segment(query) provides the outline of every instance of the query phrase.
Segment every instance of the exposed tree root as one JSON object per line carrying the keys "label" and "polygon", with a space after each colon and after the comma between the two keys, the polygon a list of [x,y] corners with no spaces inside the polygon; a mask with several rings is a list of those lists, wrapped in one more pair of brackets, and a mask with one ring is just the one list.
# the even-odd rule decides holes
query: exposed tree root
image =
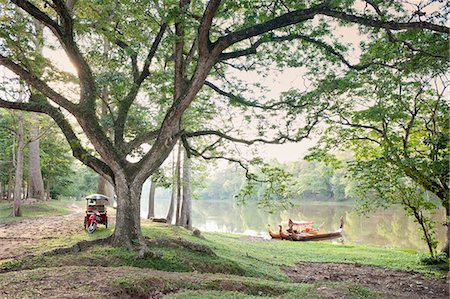
{"label": "exposed tree root", "polygon": [[[159,246],[166,246],[172,248],[186,248],[193,251],[203,253],[212,256],[217,256],[210,247],[179,238],[172,238],[150,239],[146,238],[140,244],[127,249],[127,250],[138,252],[138,258],[144,259],[147,258],[161,258],[162,256],[160,253],[152,251],[150,247]],[[93,246],[100,245],[111,245],[112,236],[97,240],[81,241],[69,247],[57,248],[46,252],[41,255],[29,255],[15,261],[25,261],[40,256],[53,256],[57,255],[78,253],[88,249]],[[29,266],[25,265],[26,263],[18,267],[5,264],[4,268],[0,268],[0,273],[27,269]]]}
{"label": "exposed tree root", "polygon": [[87,241],[85,240],[81,241],[70,247],[67,247],[59,248],[46,252],[41,255],[45,256],[50,256],[62,254],[73,253],[77,253],[84,250],[96,245],[101,245],[110,244],[111,240],[111,236],[109,236],[109,237],[101,239],[95,240],[91,240]]}
{"label": "exposed tree root", "polygon": [[216,256],[216,255],[210,247],[185,240],[181,238],[163,238],[154,240],[147,239],[147,242],[148,246],[156,246],[161,245],[170,247],[174,248],[181,247],[187,248],[193,251],[204,253],[210,256]]}

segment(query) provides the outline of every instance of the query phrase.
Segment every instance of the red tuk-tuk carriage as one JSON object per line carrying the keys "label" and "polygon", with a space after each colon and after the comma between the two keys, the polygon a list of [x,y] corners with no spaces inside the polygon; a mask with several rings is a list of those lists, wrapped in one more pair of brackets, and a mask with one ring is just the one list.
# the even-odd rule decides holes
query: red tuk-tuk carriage
{"label": "red tuk-tuk carriage", "polygon": [[104,224],[107,228],[108,223],[106,207],[105,207],[108,203],[108,197],[101,194],[93,194],[86,197],[87,205],[86,214],[84,220],[84,226],[88,233],[90,234],[94,232],[99,224]]}

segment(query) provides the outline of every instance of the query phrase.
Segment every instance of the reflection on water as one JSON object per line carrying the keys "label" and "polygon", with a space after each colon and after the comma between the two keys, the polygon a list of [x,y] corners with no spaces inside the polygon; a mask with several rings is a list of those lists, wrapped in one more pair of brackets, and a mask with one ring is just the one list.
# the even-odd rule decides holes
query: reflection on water
{"label": "reflection on water", "polygon": [[[339,218],[343,215],[345,223],[342,241],[346,244],[357,244],[401,248],[410,248],[426,251],[426,244],[422,241],[418,225],[403,214],[403,210],[398,207],[377,211],[368,217],[358,215],[351,204],[345,203],[301,202],[299,206],[286,211],[270,214],[251,206],[237,206],[234,202],[212,201],[193,201],[193,226],[203,231],[226,232],[269,237],[266,230],[268,224],[275,226],[279,224],[287,225],[288,218],[296,220],[312,220],[317,225],[324,223],[325,230],[336,230],[339,225]],[[168,199],[157,200],[155,207],[155,217],[166,217],[169,201]],[[445,233],[442,225],[437,224],[437,232],[440,240],[444,239]],[[142,217],[147,214],[148,203],[144,199],[141,204]],[[444,218],[443,213],[436,218],[440,221]]]}

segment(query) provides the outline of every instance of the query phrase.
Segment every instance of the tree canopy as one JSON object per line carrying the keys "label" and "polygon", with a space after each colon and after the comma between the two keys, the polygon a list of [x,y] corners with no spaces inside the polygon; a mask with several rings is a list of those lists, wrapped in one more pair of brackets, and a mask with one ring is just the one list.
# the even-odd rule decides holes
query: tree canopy
{"label": "tree canopy", "polygon": [[[275,143],[300,140],[309,134],[334,95],[335,75],[349,68],[356,71],[363,71],[375,66],[391,67],[371,44],[383,41],[395,52],[406,47],[417,55],[442,55],[427,51],[427,43],[443,45],[449,30],[445,25],[445,17],[437,12],[443,4],[433,0],[412,8],[406,3],[389,1],[225,1],[122,1],[54,0],[50,1],[0,0],[0,63],[29,85],[28,97],[23,101],[0,98],[0,107],[45,113],[55,121],[65,135],[75,157],[113,183],[118,196],[117,222],[112,239],[113,244],[131,247],[132,240],[143,240],[140,231],[138,202],[143,183],[165,160],[180,137],[189,153],[209,159],[218,157],[207,153],[228,142],[251,145],[258,142]],[[248,98],[250,92],[241,92],[249,86],[232,79],[228,69],[268,71],[273,66],[280,69],[289,66],[307,68],[312,89],[287,91],[278,99]],[[355,24],[368,41],[360,46],[360,62],[354,63],[348,58],[349,46],[340,42],[336,30]],[[60,72],[51,58],[43,55],[33,47],[33,39],[43,39],[44,47],[62,50],[76,69],[76,75]],[[219,116],[224,124],[205,121],[200,126],[190,127],[186,118],[200,115],[206,120]],[[230,106],[240,108],[243,121],[236,119],[236,113],[226,116]],[[236,121],[256,125],[256,133],[237,125]],[[43,35],[37,34],[36,23],[45,27]],[[201,138],[203,146],[199,148],[195,141]],[[129,160],[130,154],[138,155],[139,159]],[[107,113],[100,113],[101,102]],[[141,148],[144,143],[150,145],[149,149]]]}

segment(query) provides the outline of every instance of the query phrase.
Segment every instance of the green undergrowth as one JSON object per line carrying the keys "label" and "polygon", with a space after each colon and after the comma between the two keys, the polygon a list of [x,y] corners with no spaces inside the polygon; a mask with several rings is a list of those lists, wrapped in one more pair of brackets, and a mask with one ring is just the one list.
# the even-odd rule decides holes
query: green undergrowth
{"label": "green undergrowth", "polygon": [[23,204],[21,207],[22,213],[21,217],[11,217],[12,207],[12,202],[0,202],[0,223],[7,223],[24,219],[39,218],[55,216],[64,215],[69,213],[72,211],[66,206],[70,203],[73,203],[73,201],[58,201],[52,200],[44,202],[29,204]]}

